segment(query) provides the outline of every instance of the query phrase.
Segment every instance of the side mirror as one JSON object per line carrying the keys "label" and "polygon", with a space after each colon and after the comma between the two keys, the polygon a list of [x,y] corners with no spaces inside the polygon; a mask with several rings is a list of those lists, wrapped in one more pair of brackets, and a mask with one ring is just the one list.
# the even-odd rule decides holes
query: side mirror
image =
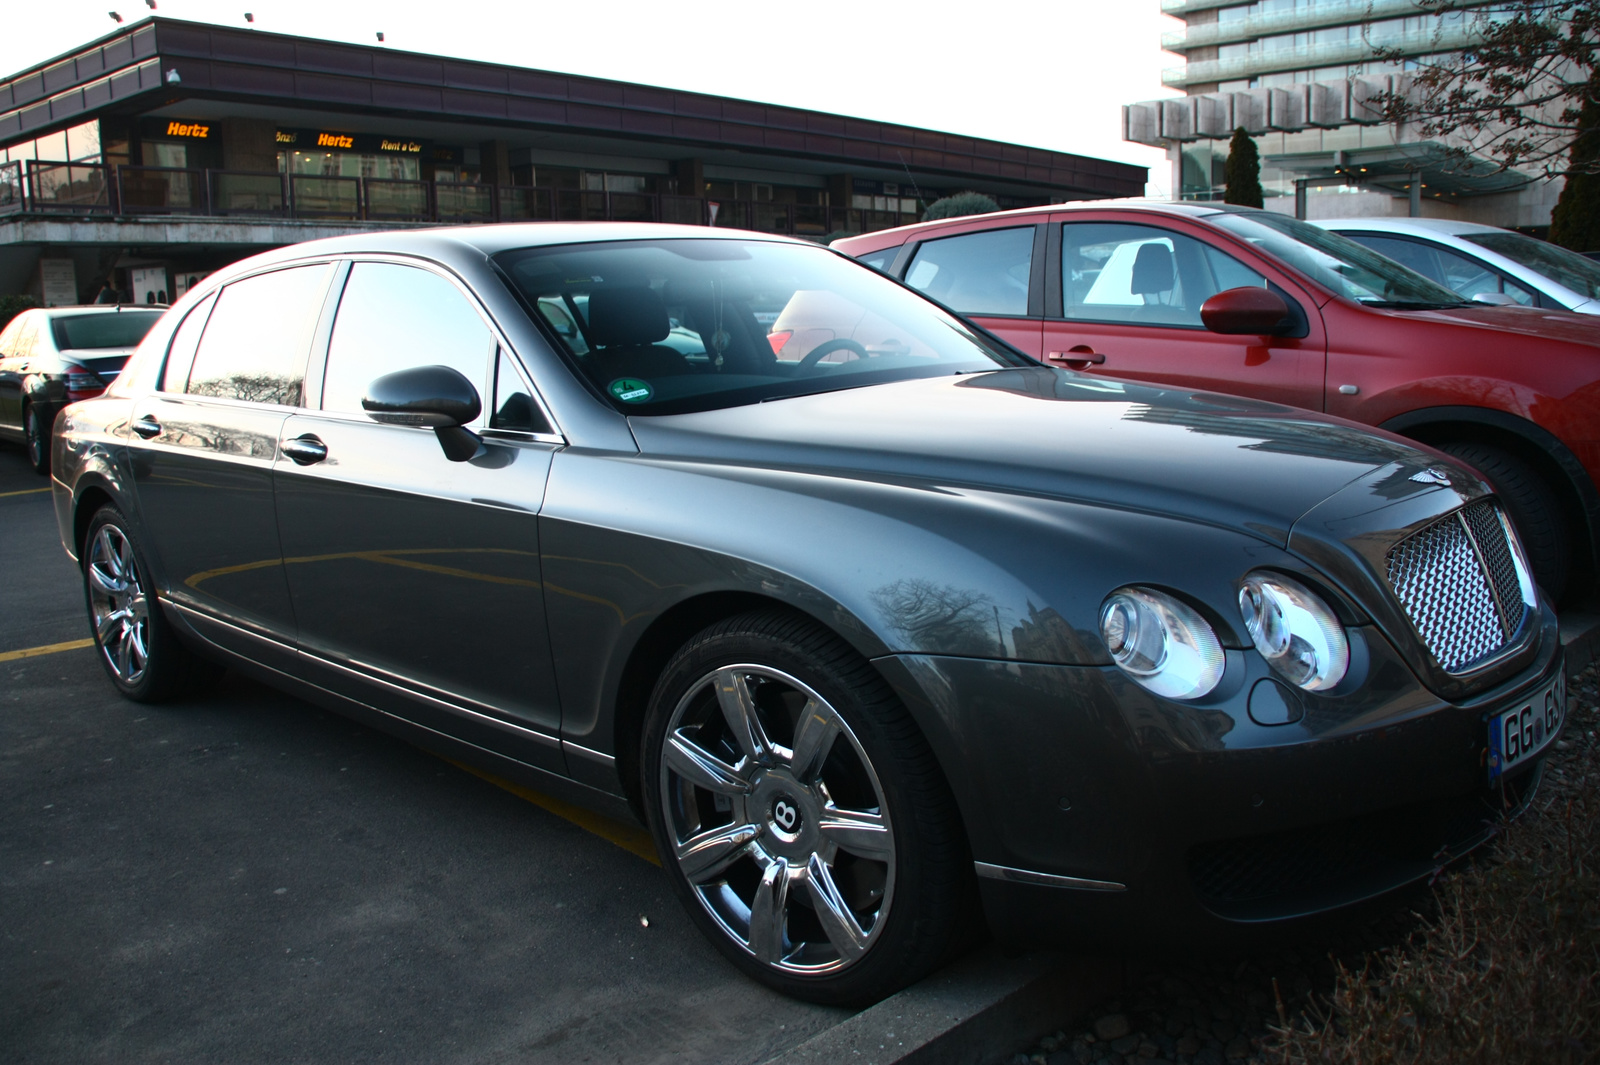
{"label": "side mirror", "polygon": [[481,438],[462,426],[479,415],[482,402],[476,389],[466,377],[451,367],[435,365],[412,368],[384,375],[371,383],[361,405],[370,418],[383,423],[432,428],[447,458],[452,461],[468,461],[482,450]]}
{"label": "side mirror", "polygon": [[1263,287],[1238,287],[1217,293],[1205,301],[1200,308],[1201,321],[1210,331],[1225,335],[1278,335],[1294,328],[1295,322],[1287,302],[1275,292]]}
{"label": "side mirror", "polygon": [[1519,306],[1518,301],[1513,297],[1505,293],[1480,292],[1471,297],[1471,301],[1476,303],[1497,306]]}

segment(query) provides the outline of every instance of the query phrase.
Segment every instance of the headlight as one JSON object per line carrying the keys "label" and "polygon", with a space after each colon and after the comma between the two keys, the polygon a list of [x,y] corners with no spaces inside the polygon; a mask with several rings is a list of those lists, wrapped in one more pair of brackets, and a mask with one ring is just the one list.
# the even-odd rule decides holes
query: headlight
{"label": "headlight", "polygon": [[1223,650],[1212,629],[1193,609],[1173,597],[1154,590],[1130,587],[1118,590],[1105,600],[1100,617],[1102,635],[1116,665],[1147,689],[1164,697],[1183,700],[1200,698],[1214,689],[1222,678],[1225,660]]}
{"label": "headlight", "polygon": [[1317,596],[1295,580],[1274,573],[1258,572],[1247,575],[1238,596],[1242,618],[1257,650],[1277,673],[1293,684],[1309,692],[1333,688],[1345,676],[1349,665],[1349,645],[1344,629],[1329,607]]}

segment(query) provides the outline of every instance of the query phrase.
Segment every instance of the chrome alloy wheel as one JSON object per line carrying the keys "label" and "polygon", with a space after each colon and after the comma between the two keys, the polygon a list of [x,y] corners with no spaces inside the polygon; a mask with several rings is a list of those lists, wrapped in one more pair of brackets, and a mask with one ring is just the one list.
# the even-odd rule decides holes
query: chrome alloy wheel
{"label": "chrome alloy wheel", "polygon": [[673,712],[663,745],[660,773],[662,808],[676,863],[703,906],[728,935],[762,963],[786,974],[815,975],[838,972],[865,956],[884,927],[895,887],[895,846],[881,783],[861,743],[829,702],[793,676],[759,665],[730,665],[708,674],[692,685]]}
{"label": "chrome alloy wheel", "polygon": [[148,667],[149,630],[148,599],[134,557],[132,546],[124,531],[115,525],[108,524],[100,527],[93,538],[86,566],[91,612],[97,641],[107,662],[119,680],[128,685],[138,684]]}
{"label": "chrome alloy wheel", "polygon": [[30,463],[37,469],[47,457],[48,447],[46,437],[35,408],[30,403],[24,410],[24,438],[25,452]]}

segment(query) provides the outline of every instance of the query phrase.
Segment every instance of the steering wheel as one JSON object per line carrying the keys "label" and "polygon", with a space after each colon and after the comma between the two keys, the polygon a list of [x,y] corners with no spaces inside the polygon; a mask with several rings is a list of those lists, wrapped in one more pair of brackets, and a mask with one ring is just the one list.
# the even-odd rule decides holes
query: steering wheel
{"label": "steering wheel", "polygon": [[871,356],[865,347],[852,339],[844,338],[836,338],[819,345],[800,360],[796,368],[796,374],[802,374],[811,370],[826,356],[840,350],[850,350],[863,359]]}

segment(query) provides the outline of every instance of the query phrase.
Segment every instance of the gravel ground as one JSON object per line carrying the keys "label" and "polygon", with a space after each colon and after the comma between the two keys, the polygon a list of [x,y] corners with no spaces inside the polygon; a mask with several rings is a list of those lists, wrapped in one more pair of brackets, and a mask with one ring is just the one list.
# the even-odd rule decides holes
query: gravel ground
{"label": "gravel ground", "polygon": [[[1359,971],[1366,955],[1403,948],[1409,935],[1435,912],[1433,896],[1424,888],[1398,895],[1389,907],[1343,927],[1319,944],[1230,957],[1185,956],[1132,962],[1117,1000],[1107,1002],[1075,1026],[1045,1037],[1031,1051],[1014,1055],[1008,1065],[1268,1065],[1281,1059],[1269,1027],[1286,1027],[1285,1022],[1322,1014],[1335,987],[1338,963]],[[1597,678],[1595,665],[1572,678],[1568,688],[1574,699],[1595,700]]]}

